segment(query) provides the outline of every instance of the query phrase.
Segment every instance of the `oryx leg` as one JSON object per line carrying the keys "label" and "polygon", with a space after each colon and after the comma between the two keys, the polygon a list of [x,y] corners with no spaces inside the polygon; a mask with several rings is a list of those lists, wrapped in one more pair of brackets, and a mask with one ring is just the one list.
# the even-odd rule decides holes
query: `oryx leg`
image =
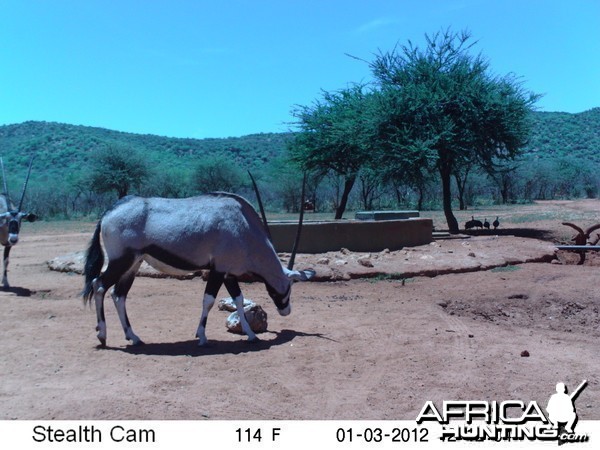
{"label": "oryx leg", "polygon": [[96,310],[97,316],[97,322],[96,331],[98,332],[97,337],[100,342],[102,347],[106,347],[106,339],[107,333],[106,326],[106,322],[104,310],[104,303],[105,289],[99,277],[94,280],[92,284],[94,293],[93,296],[95,303]]}
{"label": "oryx leg", "polygon": [[196,336],[199,340],[197,345],[204,346],[208,343],[205,333],[208,315],[213,306],[219,290],[223,283],[224,279],[224,274],[211,270],[207,282],[203,299],[203,307],[199,326],[197,330]]}
{"label": "oryx leg", "polygon": [[110,261],[106,270],[98,278],[94,279],[92,284],[93,288],[93,297],[96,305],[97,321],[96,331],[98,332],[97,336],[102,346],[106,346],[106,340],[107,332],[106,321],[104,311],[104,298],[107,290],[117,283],[125,273],[129,272],[134,260],[133,256],[125,256],[119,259]]}
{"label": "oryx leg", "polygon": [[2,281],[3,287],[4,289],[8,289],[10,287],[8,282],[7,275],[7,271],[9,263],[9,257],[10,251],[12,247],[8,245],[4,247],[3,269],[3,277]]}
{"label": "oryx leg", "polygon": [[132,345],[142,345],[143,341],[133,332],[126,310],[126,301],[127,295],[132,285],[141,262],[141,260],[131,268],[127,273],[122,276],[116,284],[111,294],[119,316],[120,321],[124,331],[126,339],[132,341]]}
{"label": "oryx leg", "polygon": [[259,339],[252,330],[246,318],[244,308],[243,301],[244,299],[239,286],[237,279],[230,277],[225,277],[224,283],[228,292],[235,302],[237,310],[240,320],[240,324],[244,333],[248,336],[248,342],[253,343],[258,342]]}

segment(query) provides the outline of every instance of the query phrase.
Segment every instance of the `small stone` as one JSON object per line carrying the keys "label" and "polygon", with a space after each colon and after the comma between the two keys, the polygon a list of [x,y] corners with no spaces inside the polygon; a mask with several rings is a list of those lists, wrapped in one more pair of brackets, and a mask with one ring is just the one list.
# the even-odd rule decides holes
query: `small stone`
{"label": "small stone", "polygon": [[468,255],[470,257],[476,257],[475,253],[473,252],[469,252]]}
{"label": "small stone", "polygon": [[327,257],[321,257],[317,262],[317,264],[325,265],[329,265],[330,261],[331,260]]}
{"label": "small stone", "polygon": [[372,267],[374,266],[372,261],[371,260],[368,256],[361,256],[357,261],[359,264],[365,267]]}
{"label": "small stone", "polygon": [[530,354],[527,350],[523,350],[520,355],[522,357],[529,357],[530,355]]}
{"label": "small stone", "polygon": [[[231,297],[229,297],[220,300],[218,304],[218,309],[222,311],[234,312],[238,310],[237,309],[235,302]],[[251,299],[244,298],[243,304],[246,311],[256,305]]]}

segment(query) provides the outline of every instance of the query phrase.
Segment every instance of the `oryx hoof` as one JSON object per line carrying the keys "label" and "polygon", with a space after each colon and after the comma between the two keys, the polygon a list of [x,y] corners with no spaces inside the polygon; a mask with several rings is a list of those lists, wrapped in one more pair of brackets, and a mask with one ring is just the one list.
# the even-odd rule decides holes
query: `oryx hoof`
{"label": "oryx hoof", "polygon": [[254,338],[249,338],[245,341],[249,344],[257,344],[261,342],[261,340],[256,336],[252,337]]}
{"label": "oryx hoof", "polygon": [[98,347],[101,348],[106,348],[106,338],[97,337],[99,338],[97,339],[101,342],[100,343]]}
{"label": "oryx hoof", "polygon": [[141,339],[137,339],[132,341],[131,345],[136,347],[145,345],[145,341],[144,343]]}
{"label": "oryx hoof", "polygon": [[206,337],[195,336],[198,338],[198,347],[203,347],[205,348],[210,346],[208,342],[208,338],[207,340]]}

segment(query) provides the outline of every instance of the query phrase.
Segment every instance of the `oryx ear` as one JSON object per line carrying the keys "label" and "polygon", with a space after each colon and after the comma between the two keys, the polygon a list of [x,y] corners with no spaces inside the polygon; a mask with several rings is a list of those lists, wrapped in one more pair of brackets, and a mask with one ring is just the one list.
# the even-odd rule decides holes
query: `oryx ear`
{"label": "oryx ear", "polygon": [[313,277],[316,273],[315,271],[310,269],[308,270],[299,271],[293,270],[284,269],[285,272],[288,277],[294,281],[307,281]]}
{"label": "oryx ear", "polygon": [[35,222],[38,218],[39,217],[35,214],[33,213],[26,213],[23,215],[23,219],[27,220],[29,222]]}

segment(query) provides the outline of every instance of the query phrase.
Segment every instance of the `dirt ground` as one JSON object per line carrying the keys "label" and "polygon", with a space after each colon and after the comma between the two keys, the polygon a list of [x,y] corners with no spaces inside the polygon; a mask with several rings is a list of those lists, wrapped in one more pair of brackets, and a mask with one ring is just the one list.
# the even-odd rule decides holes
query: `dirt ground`
{"label": "dirt ground", "polygon": [[[488,217],[500,215],[502,224],[497,232],[477,232],[459,239],[439,239],[429,245],[391,252],[358,255],[344,251],[323,255],[300,255],[298,267],[315,267],[318,281],[295,284],[292,295],[293,314],[280,317],[261,283],[243,284],[243,293],[268,311],[269,331],[259,335],[262,342],[252,345],[225,329],[226,313],[213,308],[207,325],[210,348],[197,348],[194,336],[198,324],[204,283],[201,279],[183,280],[138,277],[129,296],[128,311],[134,330],[147,344],[134,348],[125,341],[113,303],[107,300],[108,348],[97,348],[95,312],[81,302],[82,275],[49,270],[47,261],[83,250],[92,235],[93,223],[40,223],[23,225],[20,243],[12,250],[9,277],[13,288],[0,293],[0,419],[414,419],[427,400],[508,400],[537,401],[544,406],[560,380],[573,390],[585,378],[589,383],[576,402],[580,420],[600,419],[600,359],[597,354],[600,337],[600,258],[590,253],[584,265],[576,265],[577,256],[560,252],[557,260],[553,243],[567,240],[574,233],[559,223],[566,220],[588,226],[600,221],[600,201],[544,202],[522,207],[485,211]],[[483,210],[464,214],[482,216]]]}

